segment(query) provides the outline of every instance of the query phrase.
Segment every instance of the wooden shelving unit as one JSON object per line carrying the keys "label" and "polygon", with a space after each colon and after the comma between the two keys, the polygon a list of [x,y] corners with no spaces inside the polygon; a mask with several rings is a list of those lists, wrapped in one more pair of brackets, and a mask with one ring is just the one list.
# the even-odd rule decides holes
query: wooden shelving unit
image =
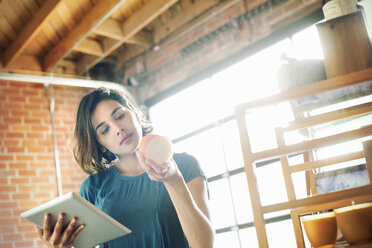
{"label": "wooden shelving unit", "polygon": [[[290,174],[300,171],[308,171],[325,166],[346,161],[354,160],[358,158],[365,158],[370,182],[372,182],[371,144],[372,124],[358,129],[343,132],[321,138],[310,139],[300,143],[288,145],[284,143],[283,133],[290,130],[305,128],[322,123],[340,120],[344,118],[372,113],[372,95],[369,102],[346,109],[339,110],[330,114],[324,114],[293,121],[289,126],[275,128],[277,147],[272,149],[258,152],[252,152],[250,138],[247,128],[246,113],[262,107],[277,105],[284,102],[293,101],[333,90],[365,83],[372,86],[372,68],[367,69],[326,80],[291,89],[269,97],[249,102],[236,106],[235,113],[238,123],[239,132],[249,190],[258,242],[260,247],[269,247],[265,225],[264,214],[290,209],[298,247],[304,247],[303,237],[300,218],[301,214],[351,205],[351,201],[358,202],[367,202],[372,201],[372,184],[340,191],[322,194],[312,194],[303,199],[297,199]],[[287,195],[287,201],[269,205],[262,205],[257,185],[257,179],[255,173],[255,162],[274,158],[280,158]],[[316,149],[360,138],[366,138],[363,151],[350,153],[335,157],[329,159],[315,160],[311,153]],[[288,165],[288,155],[302,153],[307,158],[304,163],[293,166]],[[345,244],[338,244],[338,247],[345,247]]]}

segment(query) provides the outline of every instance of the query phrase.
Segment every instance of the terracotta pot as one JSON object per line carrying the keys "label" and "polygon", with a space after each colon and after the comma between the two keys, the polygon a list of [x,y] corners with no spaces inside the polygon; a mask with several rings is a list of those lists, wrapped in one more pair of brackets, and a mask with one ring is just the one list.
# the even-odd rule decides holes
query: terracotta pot
{"label": "terracotta pot", "polygon": [[319,248],[334,247],[336,241],[337,235],[337,225],[335,215],[333,212],[328,212],[326,213],[315,214],[307,216],[301,218],[303,223],[306,234],[312,246],[312,247]]}
{"label": "terracotta pot", "polygon": [[352,245],[357,244],[361,244],[365,243],[372,242],[372,203],[364,203],[362,204],[352,205],[334,210],[338,226],[347,242]]}

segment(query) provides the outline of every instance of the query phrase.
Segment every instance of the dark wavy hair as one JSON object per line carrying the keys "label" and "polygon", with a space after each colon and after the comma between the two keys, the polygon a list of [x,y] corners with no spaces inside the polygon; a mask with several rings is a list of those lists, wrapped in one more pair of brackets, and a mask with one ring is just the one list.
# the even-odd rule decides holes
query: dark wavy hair
{"label": "dark wavy hair", "polygon": [[92,113],[93,113],[99,103],[105,100],[115,100],[139,116],[139,122],[142,128],[142,132],[143,136],[149,133],[153,130],[153,126],[147,119],[144,113],[137,105],[130,95],[123,91],[115,90],[102,87],[94,90],[82,98],[77,111],[75,127],[74,128],[72,148],[72,152],[75,159],[85,173],[92,174],[103,171],[107,168],[107,165],[114,161],[117,157],[112,153],[102,147],[98,142],[91,120]]}

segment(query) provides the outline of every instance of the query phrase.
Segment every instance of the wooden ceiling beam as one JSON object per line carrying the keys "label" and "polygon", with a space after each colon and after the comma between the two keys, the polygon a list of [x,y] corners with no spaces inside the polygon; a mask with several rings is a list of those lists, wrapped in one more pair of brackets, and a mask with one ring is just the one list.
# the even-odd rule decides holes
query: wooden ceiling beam
{"label": "wooden ceiling beam", "polygon": [[131,16],[123,23],[122,28],[124,36],[117,43],[110,46],[105,47],[103,56],[93,58],[95,57],[90,56],[81,59],[77,67],[77,73],[80,75],[84,73],[91,68],[105,57],[111,53],[146,26],[175,3],[178,1],[176,0],[152,0],[145,5],[139,10]]}
{"label": "wooden ceiling beam", "polygon": [[11,68],[14,69],[23,69],[35,71],[42,71],[42,66],[41,62],[37,57],[28,55],[19,55],[21,56],[17,56],[17,57],[14,61]]}
{"label": "wooden ceiling beam", "polygon": [[137,44],[145,47],[149,47],[149,46],[153,45],[153,38],[151,33],[145,31],[141,31],[134,35],[130,38],[125,41],[125,43],[133,44]]}
{"label": "wooden ceiling beam", "polygon": [[105,21],[94,30],[93,33],[106,37],[113,39],[120,40],[121,40],[125,37],[124,36],[122,28],[122,24],[119,21],[109,18]]}
{"label": "wooden ceiling beam", "polygon": [[109,18],[99,26],[92,32],[95,33],[95,34],[113,39],[120,40],[126,40],[123,42],[131,44],[137,44],[145,46],[148,46],[153,44],[152,34],[145,32],[141,31],[131,37],[127,39],[126,38],[123,32],[122,25],[119,21]]}
{"label": "wooden ceiling beam", "polygon": [[104,21],[119,7],[127,0],[101,0],[98,4],[94,6],[91,10],[77,26],[69,32],[67,36],[63,39],[45,56],[44,61],[44,70],[47,71],[53,71],[53,70],[60,60],[64,58],[73,48],[79,44],[97,27]]}
{"label": "wooden ceiling beam", "polygon": [[2,57],[2,60],[4,67],[7,67],[15,61],[38,33],[41,29],[44,23],[50,18],[51,14],[62,1],[58,0],[47,0],[37,12],[35,15],[22,30],[11,44],[5,51]]}
{"label": "wooden ceiling beam", "polygon": [[96,40],[88,38],[84,40],[80,43],[80,44],[73,48],[73,50],[79,52],[96,56],[102,56],[103,54],[103,50],[100,42]]}

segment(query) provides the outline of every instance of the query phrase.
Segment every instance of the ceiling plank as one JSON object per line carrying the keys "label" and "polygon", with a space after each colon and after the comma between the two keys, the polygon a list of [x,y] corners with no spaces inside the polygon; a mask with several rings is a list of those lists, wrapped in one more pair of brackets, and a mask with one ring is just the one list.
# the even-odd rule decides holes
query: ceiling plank
{"label": "ceiling plank", "polygon": [[153,38],[152,33],[150,33],[145,31],[141,31],[139,32],[128,39],[124,42],[131,44],[136,44],[141,45],[145,47],[149,47],[149,46],[153,45]]}
{"label": "ceiling plank", "polygon": [[128,39],[126,39],[124,33],[123,34],[122,24],[118,21],[114,19],[109,18],[94,30],[93,33],[106,37],[117,40],[125,40],[125,43],[133,44],[137,44],[141,45],[148,46],[153,44],[152,34],[151,34],[147,32],[141,32],[141,31],[136,34]]}
{"label": "ceiling plank", "polygon": [[77,26],[69,32],[67,36],[63,39],[45,56],[44,61],[44,70],[47,71],[53,71],[53,70],[60,60],[64,58],[71,50],[81,42],[99,25],[105,20],[122,4],[127,0],[101,0],[98,4],[94,6],[91,10]]}
{"label": "ceiling plank", "polygon": [[42,5],[42,6],[31,20],[23,29],[15,39],[10,46],[5,52],[2,58],[3,65],[6,67],[16,60],[18,56],[22,53],[27,46],[39,32],[45,22],[50,18],[51,14],[61,1],[59,0],[49,0]]}
{"label": "ceiling plank", "polygon": [[34,56],[26,55],[19,55],[14,61],[11,68],[14,69],[25,69],[35,71],[41,71],[42,69],[42,65],[38,58]]}
{"label": "ceiling plank", "polygon": [[109,18],[100,25],[93,31],[94,33],[102,36],[118,40],[122,40],[124,37],[124,35],[121,26],[122,26],[120,22],[114,19]]}
{"label": "ceiling plank", "polygon": [[114,45],[108,46],[104,50],[103,56],[94,58],[90,57],[81,59],[77,67],[77,72],[79,75],[83,74],[92,67],[105,57],[115,50],[125,42],[137,33],[170,7],[178,0],[153,0],[147,3],[139,10],[127,19],[122,26],[123,33],[124,35],[122,39]]}
{"label": "ceiling plank", "polygon": [[102,56],[103,54],[103,50],[101,45],[99,41],[92,39],[88,38],[84,40],[80,43],[80,44],[74,47],[73,50],[76,51],[86,54],[88,54],[96,56]]}

